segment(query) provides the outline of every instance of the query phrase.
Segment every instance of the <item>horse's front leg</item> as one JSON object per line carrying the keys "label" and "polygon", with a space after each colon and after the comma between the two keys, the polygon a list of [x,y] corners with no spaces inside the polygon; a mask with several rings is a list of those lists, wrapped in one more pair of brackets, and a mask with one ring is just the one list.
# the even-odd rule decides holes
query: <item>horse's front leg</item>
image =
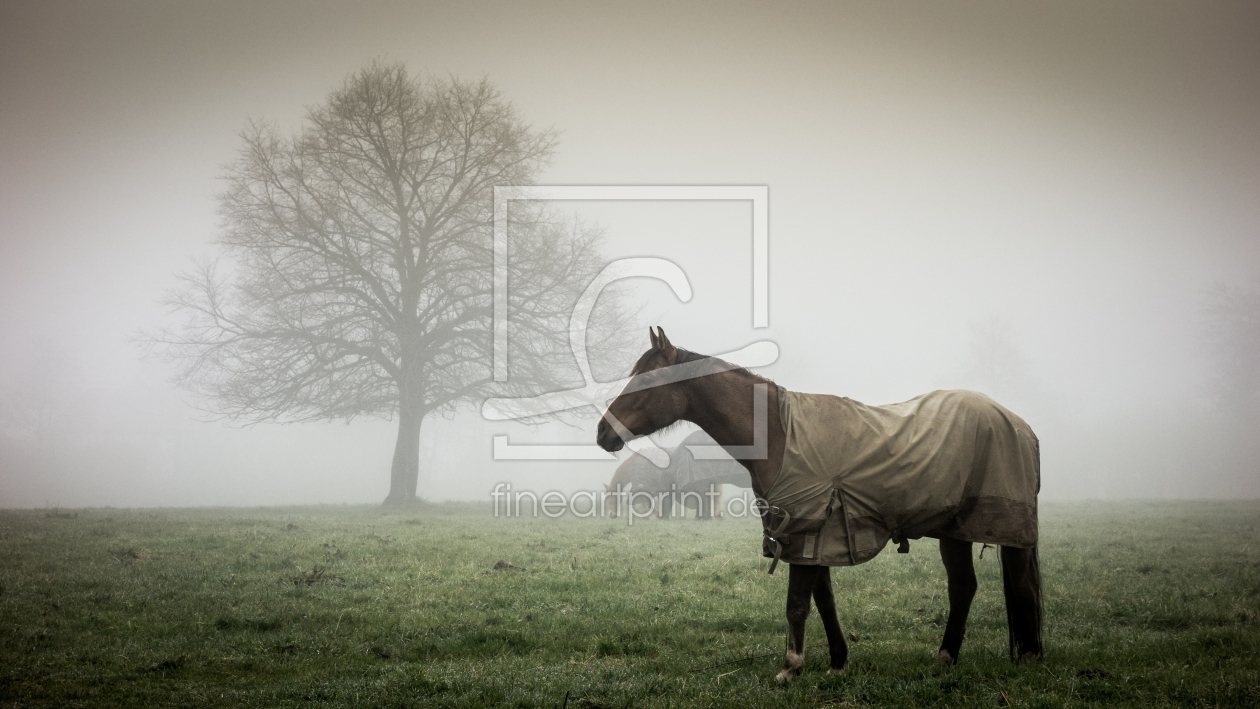
{"label": "horse's front leg", "polygon": [[829,672],[839,672],[843,669],[847,661],[847,645],[838,619],[832,587],[829,567],[818,567],[818,571],[813,592],[814,601],[819,613],[825,629],[830,653],[830,667]]}
{"label": "horse's front leg", "polygon": [[790,571],[786,612],[788,627],[785,661],[782,669],[775,678],[781,682],[790,681],[801,673],[804,663],[804,636],[805,624],[810,611],[810,599],[815,586],[818,572],[821,567],[807,565],[789,564]]}

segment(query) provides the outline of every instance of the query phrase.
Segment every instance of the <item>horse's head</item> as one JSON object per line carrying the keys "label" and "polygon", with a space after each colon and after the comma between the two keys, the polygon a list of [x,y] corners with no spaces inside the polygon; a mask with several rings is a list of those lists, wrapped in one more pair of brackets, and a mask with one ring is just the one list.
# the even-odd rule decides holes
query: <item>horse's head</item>
{"label": "horse's head", "polygon": [[[655,332],[649,328],[652,347],[639,358],[631,373],[631,379],[626,388],[612,403],[598,425],[597,442],[603,449],[613,453],[624,447],[626,440],[648,435],[677,422],[686,410],[687,398],[680,382],[670,381],[659,370],[679,363],[679,352],[669,341],[662,329],[658,327]],[[619,431],[619,426],[629,433],[625,440]]]}

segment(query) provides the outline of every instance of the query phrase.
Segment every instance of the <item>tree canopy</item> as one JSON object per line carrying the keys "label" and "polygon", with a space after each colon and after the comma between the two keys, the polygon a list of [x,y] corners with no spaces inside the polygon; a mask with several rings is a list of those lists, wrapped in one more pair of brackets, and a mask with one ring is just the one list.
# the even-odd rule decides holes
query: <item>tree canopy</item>
{"label": "tree canopy", "polygon": [[[181,322],[153,338],[180,367],[180,383],[203,396],[209,411],[236,421],[304,421],[397,416],[399,427],[388,501],[403,502],[416,496],[420,424],[426,415],[492,394],[529,394],[572,383],[580,377],[568,348],[568,311],[602,266],[599,233],[573,220],[560,219],[540,205],[519,204],[511,210],[509,273],[510,378],[505,384],[491,381],[493,187],[530,184],[555,151],[555,133],[529,127],[489,82],[411,76],[403,65],[375,63],[350,76],[323,104],[309,109],[303,129],[287,138],[272,126],[252,121],[242,133],[243,148],[226,173],[227,188],[219,197],[225,262],[210,262],[185,275],[170,301]],[[615,351],[625,312],[615,297],[601,299],[587,346],[596,362]]]}

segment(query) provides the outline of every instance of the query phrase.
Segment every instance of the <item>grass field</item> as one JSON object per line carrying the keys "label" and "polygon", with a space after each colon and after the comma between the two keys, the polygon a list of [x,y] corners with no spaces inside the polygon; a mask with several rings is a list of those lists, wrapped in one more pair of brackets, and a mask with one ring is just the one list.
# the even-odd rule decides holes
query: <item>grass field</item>
{"label": "grass field", "polygon": [[[1041,523],[1047,654],[1038,666],[1015,667],[1008,660],[997,554],[977,562],[980,587],[959,666],[944,669],[933,664],[947,608],[943,570],[933,541],[914,542],[909,556],[889,550],[867,565],[832,571],[851,654],[846,673],[828,676],[825,646],[808,651],[805,675],[786,688],[772,682],[783,652],[786,573],[766,576],[755,520],[655,521],[492,519],[486,506],[424,506],[401,515],[367,507],[143,510],[0,511],[0,701],[8,706],[539,706],[598,707],[729,706],[1260,706],[1260,502],[1097,503],[1044,504]],[[816,615],[809,622],[807,643],[821,643],[825,637]]]}

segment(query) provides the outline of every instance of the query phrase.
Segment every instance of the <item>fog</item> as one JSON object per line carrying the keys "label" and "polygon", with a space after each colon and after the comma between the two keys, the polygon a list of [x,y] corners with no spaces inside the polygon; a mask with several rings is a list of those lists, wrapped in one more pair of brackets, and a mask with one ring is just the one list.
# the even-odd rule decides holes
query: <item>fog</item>
{"label": "fog", "polygon": [[[377,58],[404,61],[411,71],[491,80],[533,125],[559,131],[557,156],[537,182],[560,185],[764,185],[769,187],[769,328],[752,328],[752,209],[747,202],[617,202],[556,204],[605,229],[607,258],[657,255],[685,270],[696,295],[683,304],[661,282],[635,281],[643,325],[661,325],[679,347],[716,354],[768,339],[781,348],[777,363],[758,371],[788,388],[890,404],[936,388],[980,388],[1028,419],[1041,438],[1043,499],[1131,497],[1257,497],[1256,412],[1222,408],[1219,345],[1206,312],[1213,288],[1260,285],[1260,5],[1212,2],[650,4],[40,2],[0,5],[0,381],[10,410],[25,401],[24,425],[9,419],[0,432],[0,507],[380,503],[388,489],[396,424],[374,420],[246,427],[205,420],[196,400],[171,385],[173,369],[133,341],[166,318],[160,300],[192,258],[217,255],[216,196],[247,119],[261,117],[291,133],[345,76]],[[613,461],[525,462],[491,460],[491,435],[506,432],[514,443],[593,442],[594,411],[577,427],[487,423],[472,410],[425,422],[418,493],[428,500],[485,500],[497,481],[540,491],[591,488],[611,478]]]}

